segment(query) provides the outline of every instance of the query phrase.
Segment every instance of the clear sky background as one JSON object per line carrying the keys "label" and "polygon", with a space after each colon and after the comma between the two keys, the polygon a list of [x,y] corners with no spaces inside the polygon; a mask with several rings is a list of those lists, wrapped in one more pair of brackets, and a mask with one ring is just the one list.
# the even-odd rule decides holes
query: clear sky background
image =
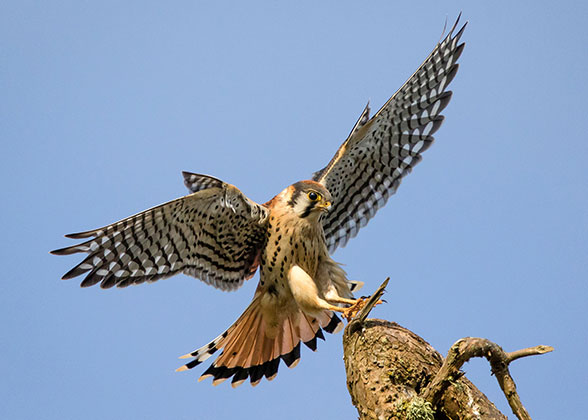
{"label": "clear sky background", "polygon": [[[196,382],[203,369],[175,374],[179,356],[208,342],[232,323],[251,300],[257,277],[235,293],[224,293],[183,275],[152,284],[119,289],[79,288],[79,280],[59,280],[81,257],[54,257],[47,251],[75,243],[62,234],[98,227],[185,194],[180,170],[212,174],[240,188],[260,203],[327,164],[369,99],[375,112],[416,69],[440,38],[446,18],[451,24],[460,10],[468,21],[460,70],[451,87],[454,93],[435,143],[374,220],[333,257],[344,264],[350,278],[366,281],[365,293],[370,293],[389,275],[388,304],[377,307],[373,316],[395,321],[421,335],[443,354],[461,336],[489,337],[509,351],[540,344],[554,345],[552,354],[516,361],[511,368],[522,398],[534,419],[580,418],[585,409],[588,370],[586,366],[588,251],[588,136],[586,131],[588,55],[587,2],[522,1],[518,2],[424,1],[169,2],[113,1],[34,2],[19,0],[0,3],[0,175],[2,179],[0,316],[3,321],[0,343],[0,417],[4,419],[202,419],[206,418],[281,419],[356,418],[346,388],[340,334],[320,343],[316,354],[304,348],[300,365],[291,371],[282,365],[277,378],[253,388],[247,383],[236,389]],[[475,360],[465,366],[468,377],[506,413],[512,416],[486,361]]]}

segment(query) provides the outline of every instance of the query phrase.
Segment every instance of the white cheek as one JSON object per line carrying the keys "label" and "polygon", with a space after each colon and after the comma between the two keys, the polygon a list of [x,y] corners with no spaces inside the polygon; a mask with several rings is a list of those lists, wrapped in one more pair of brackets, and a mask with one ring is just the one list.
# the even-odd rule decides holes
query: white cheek
{"label": "white cheek", "polygon": [[295,203],[294,207],[294,211],[298,216],[302,216],[305,212],[309,204],[306,200],[302,199],[300,199]]}

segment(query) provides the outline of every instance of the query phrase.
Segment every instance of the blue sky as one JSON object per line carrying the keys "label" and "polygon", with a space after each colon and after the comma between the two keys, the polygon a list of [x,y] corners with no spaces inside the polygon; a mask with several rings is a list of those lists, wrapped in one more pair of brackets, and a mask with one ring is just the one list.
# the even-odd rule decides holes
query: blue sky
{"label": "blue sky", "polygon": [[[390,276],[386,305],[379,306],[372,315],[400,323],[423,337],[443,354],[461,336],[481,336],[495,341],[508,351],[540,344],[554,345],[553,354],[517,361],[511,368],[523,401],[534,419],[578,417],[588,384],[584,351],[587,345],[588,215],[588,143],[586,127],[588,8],[585,2],[483,2],[449,1],[397,2],[376,0],[368,2],[79,2],[4,1],[0,6],[1,176],[4,181],[0,228],[4,274],[0,289],[0,315],[3,321],[0,418],[88,419],[119,418],[163,419],[240,418],[248,419],[355,418],[346,388],[340,335],[327,337],[316,353],[304,349],[300,365],[291,371],[282,366],[276,379],[253,388],[246,384],[235,390],[196,381],[202,370],[174,374],[181,361],[175,358],[206,343],[232,323],[250,301],[257,277],[236,293],[224,293],[186,276],[120,290],[80,289],[78,280],[58,280],[79,258],[50,256],[47,251],[74,243],[62,234],[98,227],[185,194],[180,170],[209,173],[236,185],[251,198],[262,203],[293,182],[307,178],[330,159],[368,100],[376,111],[413,72],[440,38],[446,17],[451,23],[461,10],[469,25],[462,39],[467,43],[458,74],[450,87],[455,92],[433,146],[375,219],[333,257],[344,264],[350,278],[366,281],[366,294]],[[485,361],[475,360],[464,366],[469,378],[507,414],[511,413]]]}

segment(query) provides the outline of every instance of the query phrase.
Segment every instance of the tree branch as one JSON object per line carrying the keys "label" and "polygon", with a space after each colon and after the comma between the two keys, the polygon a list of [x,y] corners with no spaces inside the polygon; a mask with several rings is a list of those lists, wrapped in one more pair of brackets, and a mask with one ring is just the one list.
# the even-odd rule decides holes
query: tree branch
{"label": "tree branch", "polygon": [[459,370],[465,362],[474,357],[484,357],[488,360],[500,386],[514,414],[521,420],[532,420],[521,402],[517,392],[515,383],[510,374],[508,367],[509,363],[519,358],[534,355],[543,354],[554,350],[549,346],[538,346],[507,353],[498,345],[486,339],[480,338],[467,337],[457,341],[450,349],[448,355],[436,376],[422,393],[422,398],[434,406],[438,403],[445,390],[451,383],[452,378],[459,374]]}
{"label": "tree branch", "polygon": [[345,363],[348,389],[361,419],[425,419],[429,420],[466,419],[507,419],[504,415],[469,381],[459,369],[472,357],[484,357],[488,359],[499,383],[514,413],[520,419],[530,419],[516,392],[516,386],[508,370],[508,364],[519,358],[553,351],[551,346],[538,346],[509,353],[505,353],[500,346],[488,340],[480,338],[465,338],[457,341],[451,348],[446,360],[420,337],[397,324],[382,320],[366,319],[370,311],[382,295],[387,284],[388,278],[367,302],[365,306],[346,328],[343,338]]}

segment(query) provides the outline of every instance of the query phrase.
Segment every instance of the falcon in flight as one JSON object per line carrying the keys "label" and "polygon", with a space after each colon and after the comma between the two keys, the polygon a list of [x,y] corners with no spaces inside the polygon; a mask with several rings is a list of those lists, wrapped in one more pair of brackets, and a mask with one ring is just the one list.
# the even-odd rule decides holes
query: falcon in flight
{"label": "falcon in flight", "polygon": [[237,289],[259,269],[260,279],[252,301],[235,323],[210,343],[181,357],[193,359],[177,370],[192,369],[221,349],[220,355],[202,375],[201,379],[212,376],[214,385],[232,377],[232,385],[237,386],[249,378],[252,385],[257,385],[264,376],[269,380],[275,378],[281,360],[290,368],[299,362],[301,342],[315,351],[318,338],[324,339],[323,332],[334,333],[343,327],[337,313],[348,314],[356,303],[351,292],[359,283],[349,281],[343,269],[329,255],[357,234],[396,191],[402,179],[421,159],[421,154],[433,143],[433,136],[443,121],[442,112],[453,94],[447,88],[458,70],[457,61],[465,45],[459,41],[466,25],[456,32],[457,22],[409,79],[372,118],[369,114],[370,108],[366,107],[345,141],[325,168],[315,173],[311,180],[300,181],[288,187],[264,204],[255,203],[234,186],[210,176],[184,172],[184,182],[191,194],[139,213],[105,227],[65,236],[84,242],[51,252],[57,255],[88,254],[81,262],[63,276],[66,280],[85,274],[81,287],[99,284],[102,288],[121,287],[155,281],[183,272],[224,291]]}

